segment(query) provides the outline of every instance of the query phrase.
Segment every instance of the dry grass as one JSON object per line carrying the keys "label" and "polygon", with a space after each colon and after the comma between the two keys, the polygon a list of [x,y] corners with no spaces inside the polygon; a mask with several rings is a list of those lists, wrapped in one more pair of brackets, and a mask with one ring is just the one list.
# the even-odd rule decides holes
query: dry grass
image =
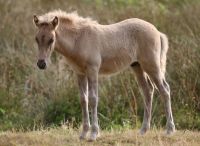
{"label": "dry grass", "polygon": [[78,130],[68,129],[51,129],[49,130],[35,131],[23,133],[24,132],[2,132],[0,135],[0,145],[3,146],[65,146],[120,146],[199,146],[200,140],[200,133],[198,132],[184,131],[178,131],[172,136],[166,136],[163,134],[163,130],[153,130],[149,132],[144,136],[140,136],[137,134],[138,130],[133,130],[113,131],[111,132],[107,131],[103,131],[101,132],[101,136],[96,142],[80,141],[78,138]]}
{"label": "dry grass", "polygon": [[[38,49],[34,39],[36,29],[32,22],[33,14],[41,14],[56,9],[61,9],[69,12],[77,10],[80,15],[92,17],[102,24],[109,24],[133,17],[137,17],[148,21],[155,25],[158,29],[168,35],[170,47],[169,49],[167,67],[167,80],[170,84],[172,97],[172,106],[176,128],[181,129],[200,130],[200,44],[200,0],[107,0],[30,0],[0,0],[0,16],[2,21],[0,21],[0,131],[5,130],[25,128],[32,128],[41,124],[47,127],[50,125],[59,125],[64,121],[68,121],[77,127],[80,125],[81,115],[78,92],[75,75],[67,68],[61,69],[59,62],[60,62],[58,52],[52,56],[52,65],[44,72],[39,71],[36,65]],[[131,70],[101,81],[99,90],[100,100],[98,109],[100,125],[102,129],[109,129],[117,127],[140,127],[143,115],[143,100]],[[166,122],[163,105],[156,93],[154,100],[152,114],[152,124],[159,126],[164,126]],[[61,134],[56,134],[50,137],[54,132],[52,130],[44,132],[48,141],[55,140],[57,135],[62,143],[61,137],[67,138],[67,134]],[[25,138],[37,140],[42,131],[24,134]],[[12,133],[10,139],[16,138],[21,135]],[[111,133],[109,136],[118,140],[118,137]],[[2,138],[7,138],[4,132]],[[133,105],[129,104],[132,98]],[[129,138],[134,142],[136,139]],[[77,141],[75,133],[74,140]],[[143,141],[143,138],[137,138]],[[42,141],[39,138],[38,143]],[[99,142],[103,142],[101,138]]]}

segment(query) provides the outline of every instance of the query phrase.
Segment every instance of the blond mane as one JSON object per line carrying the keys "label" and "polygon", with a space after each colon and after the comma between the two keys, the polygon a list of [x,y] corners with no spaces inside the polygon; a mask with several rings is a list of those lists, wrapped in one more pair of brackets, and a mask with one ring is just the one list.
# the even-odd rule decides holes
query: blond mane
{"label": "blond mane", "polygon": [[84,18],[78,15],[76,11],[74,12],[68,13],[64,11],[60,10],[56,10],[49,12],[43,15],[39,16],[40,23],[48,23],[52,21],[55,16],[57,16],[58,17],[60,22],[68,23],[73,24],[73,26],[79,27],[80,26],[84,25],[97,24],[97,21],[96,21],[89,17]]}

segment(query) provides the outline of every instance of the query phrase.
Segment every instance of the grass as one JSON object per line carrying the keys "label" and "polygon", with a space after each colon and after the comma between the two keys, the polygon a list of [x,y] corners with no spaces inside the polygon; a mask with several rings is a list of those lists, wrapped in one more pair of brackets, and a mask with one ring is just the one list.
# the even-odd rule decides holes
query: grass
{"label": "grass", "polygon": [[[143,146],[169,146],[199,146],[200,142],[200,133],[193,130],[200,130],[200,45],[200,0],[194,0],[110,0],[33,0],[29,1],[25,0],[0,0],[0,16],[2,21],[0,23],[0,132],[0,146],[75,146],[89,145],[104,146],[130,146],[134,145]],[[100,86],[99,90],[100,98],[98,114],[101,128],[101,137],[95,142],[79,141],[78,137],[81,118],[81,112],[75,75],[66,67],[62,68],[58,54],[53,54],[51,67],[47,71],[43,72],[39,71],[36,66],[38,49],[34,40],[36,30],[32,22],[33,14],[41,14],[54,9],[61,9],[69,12],[77,10],[79,14],[85,17],[89,16],[95,19],[102,24],[109,24],[133,17],[137,17],[148,21],[155,25],[158,29],[168,35],[170,48],[168,53],[167,72],[167,80],[171,86],[172,102],[172,106],[176,127],[183,130],[177,131],[172,137],[164,136],[164,130],[153,129],[144,136],[137,135],[138,130],[131,130],[131,127],[138,128],[140,127],[143,115],[143,107],[141,94],[139,92],[137,84],[131,71],[124,72],[105,80],[100,80]],[[162,104],[156,93],[154,100],[152,115],[152,124],[161,127],[165,125],[166,121]],[[73,129],[68,127],[48,128],[49,125],[61,125],[62,121],[66,121],[73,125]],[[44,125],[44,130],[39,127],[39,125]],[[32,129],[30,130],[21,130],[23,129]],[[189,129],[190,131],[184,130],[182,129]]]}
{"label": "grass", "polygon": [[101,131],[101,136],[94,142],[89,142],[85,140],[80,141],[78,138],[79,130],[59,128],[55,129],[43,130],[38,131],[22,132],[11,132],[9,131],[0,133],[0,145],[3,146],[199,146],[200,140],[200,132],[182,131],[177,131],[174,135],[170,136],[165,136],[163,130],[156,130],[156,129],[149,131],[146,135],[142,136],[138,135],[138,130],[124,130],[116,131],[118,130],[110,131]]}
{"label": "grass", "polygon": [[[1,19],[0,28],[0,132],[0,146],[21,145],[33,145],[38,146],[46,145],[50,146],[61,145],[146,145],[199,145],[200,141],[200,133],[192,130],[200,130],[200,33],[200,0],[194,0],[111,0],[33,0],[29,1],[25,0],[0,0],[0,15]],[[142,98],[133,74],[130,70],[121,73],[108,79],[101,79],[99,89],[100,99],[98,111],[100,125],[103,130],[100,138],[97,142],[89,143],[85,141],[81,142],[78,139],[78,130],[61,128],[37,131],[24,130],[23,132],[10,132],[11,128],[19,131],[22,129],[37,129],[39,125],[44,125],[45,129],[50,125],[59,125],[63,121],[67,121],[76,128],[81,124],[81,111],[75,75],[67,67],[62,68],[58,53],[53,54],[52,58],[52,63],[48,70],[43,72],[39,71],[36,65],[38,49],[34,40],[36,30],[32,22],[33,14],[41,14],[54,9],[61,9],[69,12],[77,10],[80,15],[92,17],[102,24],[109,24],[133,17],[137,17],[148,21],[155,25],[159,30],[167,34],[170,46],[168,54],[167,69],[167,80],[170,84],[172,97],[172,107],[174,116],[175,124],[178,129],[189,129],[190,131],[178,131],[173,137],[165,137],[162,130],[153,130],[144,136],[137,136],[137,130],[131,130],[130,127],[139,128],[141,124],[143,115],[143,105]],[[152,124],[161,127],[165,125],[166,121],[163,106],[160,99],[156,93],[154,100],[152,114]],[[118,129],[121,127],[130,130],[111,131],[113,129]]]}

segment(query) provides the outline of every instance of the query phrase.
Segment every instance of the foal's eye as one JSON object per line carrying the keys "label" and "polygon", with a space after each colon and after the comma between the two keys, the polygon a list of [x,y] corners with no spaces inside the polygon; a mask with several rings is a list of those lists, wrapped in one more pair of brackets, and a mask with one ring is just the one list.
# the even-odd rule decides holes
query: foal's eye
{"label": "foal's eye", "polygon": [[52,44],[54,40],[52,38],[48,41],[48,45]]}

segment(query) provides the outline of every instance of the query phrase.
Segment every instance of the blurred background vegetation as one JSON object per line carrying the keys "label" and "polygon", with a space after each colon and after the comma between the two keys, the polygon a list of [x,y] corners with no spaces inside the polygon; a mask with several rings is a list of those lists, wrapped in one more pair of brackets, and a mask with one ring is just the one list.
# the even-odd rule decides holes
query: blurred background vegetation
{"label": "blurred background vegetation", "polygon": [[[54,53],[52,57],[52,65],[45,71],[41,71],[36,67],[37,55],[37,47],[34,38],[36,29],[32,22],[33,14],[39,14],[56,9],[61,9],[68,12],[75,11],[84,17],[89,16],[96,20],[102,24],[108,24],[117,22],[132,17],[137,17],[148,21],[155,25],[160,31],[168,34],[170,46],[168,54],[167,71],[167,79],[171,87],[172,101],[172,105],[176,127],[179,129],[195,129],[200,130],[200,37],[200,0],[50,0],[14,0],[0,0],[0,100],[0,130],[15,129],[31,129],[41,127],[58,126],[64,124],[71,125],[79,128],[81,119],[81,109],[79,103],[79,95],[76,83],[76,77],[63,62],[59,53]],[[120,128],[129,127],[137,128],[141,125],[143,114],[143,110],[142,97],[131,69],[115,76],[107,78],[100,79],[100,85],[99,92],[100,96],[99,111],[100,126],[104,129]],[[164,113],[164,108],[158,93],[154,95],[152,124],[155,128],[164,126],[166,121]]]}

